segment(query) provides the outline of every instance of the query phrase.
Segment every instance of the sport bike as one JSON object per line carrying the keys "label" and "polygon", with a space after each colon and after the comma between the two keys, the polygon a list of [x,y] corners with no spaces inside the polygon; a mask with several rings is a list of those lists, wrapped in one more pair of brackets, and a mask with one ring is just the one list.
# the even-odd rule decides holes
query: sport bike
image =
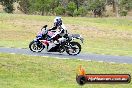
{"label": "sport bike", "polygon": [[50,38],[54,35],[55,31],[51,30],[50,31],[47,29],[47,25],[45,25],[37,35],[35,39],[34,40],[30,42],[29,47],[31,51],[36,52],[40,52],[44,49],[46,49],[47,52],[57,52],[62,53],[66,51],[66,53],[68,53],[70,55],[76,55],[80,53],[81,51],[81,47],[80,43],[75,41],[77,39],[79,39],[83,44],[83,40],[85,40],[80,36],[82,35],[76,34],[69,34],[66,30],[66,33],[62,37],[58,35],[52,40],[50,41],[47,40]]}

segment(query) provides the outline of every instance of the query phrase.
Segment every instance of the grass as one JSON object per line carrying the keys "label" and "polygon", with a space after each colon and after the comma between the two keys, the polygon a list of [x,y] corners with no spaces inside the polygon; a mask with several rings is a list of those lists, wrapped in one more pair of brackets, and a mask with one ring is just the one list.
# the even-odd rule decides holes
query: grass
{"label": "grass", "polygon": [[[83,49],[82,50],[83,52],[92,53],[104,54],[117,55],[121,55],[132,56],[132,20],[128,18],[95,18],[77,17],[63,17],[63,21],[65,24],[67,28],[70,33],[77,33],[81,34],[84,38],[85,40],[83,45],[82,46]],[[43,25],[48,24],[49,26],[47,27],[51,28],[53,24],[53,22],[54,16],[42,16],[28,15],[14,14],[10,14],[0,13],[0,36],[1,34],[0,41],[0,46],[9,47],[13,47],[28,48],[28,45],[30,41],[32,41],[36,35],[36,34],[40,29]]]}
{"label": "grass", "polygon": [[[79,65],[83,65],[83,66],[86,70],[86,71],[89,75],[90,73],[97,74],[101,73],[103,74],[107,73],[106,74],[114,73],[112,74],[124,74],[122,73],[132,74],[132,65],[130,64],[112,64],[108,63],[90,62],[82,61],[74,59],[67,60],[51,58],[47,57],[30,56],[22,55],[16,55],[0,53],[0,88],[78,88],[82,87],[78,85],[75,80],[77,70],[76,70]],[[132,84],[130,83],[128,84],[88,84],[83,86],[83,88],[124,88],[131,88],[132,86]]]}

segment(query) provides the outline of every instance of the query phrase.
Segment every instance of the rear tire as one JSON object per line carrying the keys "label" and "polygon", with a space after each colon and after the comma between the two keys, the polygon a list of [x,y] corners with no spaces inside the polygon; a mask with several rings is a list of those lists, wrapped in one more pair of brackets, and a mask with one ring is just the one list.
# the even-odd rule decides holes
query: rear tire
{"label": "rear tire", "polygon": [[80,53],[81,51],[81,45],[77,42],[70,42],[71,46],[73,47],[78,46],[75,48],[78,48],[78,51],[75,50],[74,52],[71,52],[69,49],[65,51],[70,55],[76,55]]}
{"label": "rear tire", "polygon": [[36,52],[41,52],[44,48],[44,47],[41,43],[39,47],[35,41],[31,41],[33,42],[30,42],[29,47],[31,51]]}

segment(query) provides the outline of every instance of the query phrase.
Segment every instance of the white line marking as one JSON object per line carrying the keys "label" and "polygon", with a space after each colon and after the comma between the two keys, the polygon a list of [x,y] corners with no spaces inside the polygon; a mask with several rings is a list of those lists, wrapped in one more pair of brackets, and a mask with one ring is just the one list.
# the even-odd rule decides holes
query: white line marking
{"label": "white line marking", "polygon": [[50,56],[40,56],[42,57],[46,57],[46,58]]}
{"label": "white line marking", "polygon": [[126,64],[128,63],[124,63],[122,64]]}
{"label": "white line marking", "polygon": [[57,57],[53,57],[57,59],[61,59],[63,58]]}
{"label": "white line marking", "polygon": [[69,58],[61,58],[64,59],[71,59]]}
{"label": "white line marking", "polygon": [[12,54],[17,54],[15,53],[9,53]]}
{"label": "white line marking", "polygon": [[110,62],[111,64],[115,64],[115,62]]}
{"label": "white line marking", "polygon": [[17,48],[20,49],[24,49],[22,48]]}
{"label": "white line marking", "polygon": [[67,58],[59,57],[54,57],[52,58],[61,59],[69,59],[71,58]]}
{"label": "white line marking", "polygon": [[76,59],[82,61],[82,60],[85,61],[83,59]]}
{"label": "white line marking", "polygon": [[38,55],[34,55],[32,56],[36,56]]}
{"label": "white line marking", "polygon": [[91,62],[93,60],[84,60],[87,61]]}
{"label": "white line marking", "polygon": [[101,63],[105,61],[97,61]]}
{"label": "white line marking", "polygon": [[[25,54],[20,54],[23,55],[27,55]],[[30,54],[29,56],[31,56]]]}

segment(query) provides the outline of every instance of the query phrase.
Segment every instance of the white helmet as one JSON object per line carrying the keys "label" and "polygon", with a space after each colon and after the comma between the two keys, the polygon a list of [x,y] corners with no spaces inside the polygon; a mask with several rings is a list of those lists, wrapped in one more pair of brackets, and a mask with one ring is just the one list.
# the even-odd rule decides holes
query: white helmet
{"label": "white helmet", "polygon": [[54,26],[57,27],[62,25],[62,21],[61,17],[56,17],[54,20]]}

